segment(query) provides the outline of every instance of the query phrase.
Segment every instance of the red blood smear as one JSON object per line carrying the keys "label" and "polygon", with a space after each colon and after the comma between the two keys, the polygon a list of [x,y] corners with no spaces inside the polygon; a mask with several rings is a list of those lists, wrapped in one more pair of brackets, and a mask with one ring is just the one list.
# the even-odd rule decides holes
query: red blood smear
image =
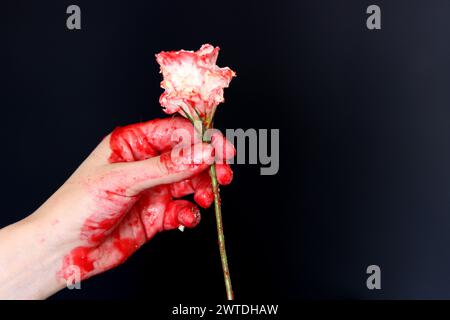
{"label": "red blood smear", "polygon": [[116,241],[114,241],[114,248],[119,251],[122,255],[122,258],[118,261],[116,262],[119,264],[123,262],[133,253],[141,246],[133,239],[128,239],[130,238],[126,239],[120,239]]}
{"label": "red blood smear", "polygon": [[79,269],[81,279],[85,279],[86,275],[94,270],[94,261],[89,257],[93,249],[94,248],[88,247],[78,247],[74,249],[64,258],[63,265],[61,272],[61,276],[65,279],[68,280],[75,276],[76,269],[75,271],[72,266],[78,267]]}
{"label": "red blood smear", "polygon": [[91,272],[94,268],[94,265],[92,260],[90,260],[89,255],[92,250],[92,248],[86,247],[78,247],[72,251],[71,258],[72,256],[72,262],[73,264],[78,266],[83,271],[81,272],[87,273]]}
{"label": "red blood smear", "polygon": [[152,157],[170,150],[179,142],[174,139],[173,135],[176,130],[180,129],[189,134],[193,143],[194,139],[194,129],[188,120],[177,117],[167,119],[156,119],[143,123],[139,123],[122,127],[116,128],[111,135],[110,142],[112,153],[109,159],[110,162],[118,162],[142,160]]}
{"label": "red blood smear", "polygon": [[[74,276],[74,271],[73,266],[78,267],[80,272],[80,278],[83,280],[98,273],[105,271],[122,263],[134,252],[141,246],[135,241],[137,240],[128,238],[122,239],[118,238],[114,239],[112,247],[105,249],[100,247],[87,247],[81,246],[74,249],[65,257],[61,275],[64,279],[69,280]],[[100,264],[102,268],[95,268],[95,262],[102,260]],[[117,257],[114,259],[110,258],[112,257]]]}

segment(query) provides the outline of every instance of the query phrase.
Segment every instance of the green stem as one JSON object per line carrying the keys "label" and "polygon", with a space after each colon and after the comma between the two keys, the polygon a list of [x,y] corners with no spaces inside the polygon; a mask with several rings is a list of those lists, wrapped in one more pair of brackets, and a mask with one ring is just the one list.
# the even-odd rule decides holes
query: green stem
{"label": "green stem", "polygon": [[[234,300],[234,292],[233,294],[231,279],[229,270],[225,244],[225,238],[223,228],[222,216],[221,207],[221,202],[219,190],[219,185],[217,179],[215,162],[210,166],[210,174],[212,186],[214,197],[214,205],[219,247],[220,254],[226,292],[227,300]],[[203,118],[202,124],[202,128],[196,128],[194,119],[182,108],[182,110],[187,118],[191,121],[197,131],[203,131],[200,132],[203,142],[210,142],[205,136],[206,130],[212,127],[213,114],[206,122]],[[201,119],[199,114],[195,108],[194,109],[198,116],[200,120]]]}
{"label": "green stem", "polygon": [[233,293],[231,279],[229,270],[225,244],[225,239],[224,235],[222,218],[221,207],[221,203],[216,173],[216,169],[215,164],[212,164],[210,168],[210,173],[212,185],[214,196],[214,203],[216,222],[217,227],[218,241],[221,260],[226,290],[227,300],[234,300],[234,295]]}
{"label": "green stem", "polygon": [[[219,185],[217,179],[215,162],[210,166],[210,173],[211,181],[214,197],[214,205],[216,222],[218,239],[219,249],[226,291],[227,300],[234,300],[234,293],[233,293],[231,280],[226,251],[222,217],[221,204],[219,189]],[[212,127],[212,121],[210,120],[204,125],[204,129],[208,129]],[[206,130],[203,130],[202,138],[203,142],[208,142],[205,136]]]}

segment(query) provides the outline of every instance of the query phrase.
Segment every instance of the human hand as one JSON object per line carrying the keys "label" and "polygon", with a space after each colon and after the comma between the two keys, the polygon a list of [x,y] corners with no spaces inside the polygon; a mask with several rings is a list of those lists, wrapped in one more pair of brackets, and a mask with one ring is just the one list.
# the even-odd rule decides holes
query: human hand
{"label": "human hand", "polygon": [[213,194],[207,169],[213,161],[217,162],[217,177],[220,184],[225,185],[231,182],[233,174],[228,164],[223,161],[234,156],[236,150],[220,133],[214,133],[210,144],[202,143],[189,121],[182,118],[159,119],[115,129],[112,134],[106,137],[57,192],[32,215],[19,224],[26,225],[27,232],[23,232],[34,239],[37,251],[52,252],[53,261],[57,285],[53,291],[60,289],[68,282],[85,279],[114,267],[125,261],[128,257],[157,233],[166,230],[196,226],[200,220],[200,211],[194,203],[179,198],[189,194],[194,194],[194,199],[197,204],[205,208],[210,206],[213,200]]}

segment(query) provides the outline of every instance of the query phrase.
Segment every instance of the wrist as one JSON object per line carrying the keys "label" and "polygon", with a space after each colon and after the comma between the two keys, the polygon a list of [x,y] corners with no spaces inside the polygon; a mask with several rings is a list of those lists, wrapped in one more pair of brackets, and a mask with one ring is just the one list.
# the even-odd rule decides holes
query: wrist
{"label": "wrist", "polygon": [[63,281],[57,278],[57,273],[64,255],[63,250],[54,245],[54,241],[49,241],[44,235],[49,233],[44,224],[37,215],[32,215],[27,218],[14,224],[0,230],[0,268],[3,272],[0,273],[0,298],[7,299],[43,299],[62,289],[66,285]]}

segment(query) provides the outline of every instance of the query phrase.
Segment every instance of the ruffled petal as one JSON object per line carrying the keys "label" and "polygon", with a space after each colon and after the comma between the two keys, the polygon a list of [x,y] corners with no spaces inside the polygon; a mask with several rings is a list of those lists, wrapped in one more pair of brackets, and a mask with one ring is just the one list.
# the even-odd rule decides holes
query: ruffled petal
{"label": "ruffled petal", "polygon": [[229,86],[231,79],[236,75],[234,71],[227,67],[223,68],[219,68],[216,63],[220,49],[209,44],[203,44],[199,50],[195,51],[190,51],[182,50],[178,51],[162,52],[156,55],[156,60],[160,66],[163,79],[161,86],[165,91],[160,98],[160,103],[167,114],[179,113],[185,117],[187,112],[191,118],[198,119],[199,115],[202,120],[210,119],[218,104],[224,102],[223,89]]}

